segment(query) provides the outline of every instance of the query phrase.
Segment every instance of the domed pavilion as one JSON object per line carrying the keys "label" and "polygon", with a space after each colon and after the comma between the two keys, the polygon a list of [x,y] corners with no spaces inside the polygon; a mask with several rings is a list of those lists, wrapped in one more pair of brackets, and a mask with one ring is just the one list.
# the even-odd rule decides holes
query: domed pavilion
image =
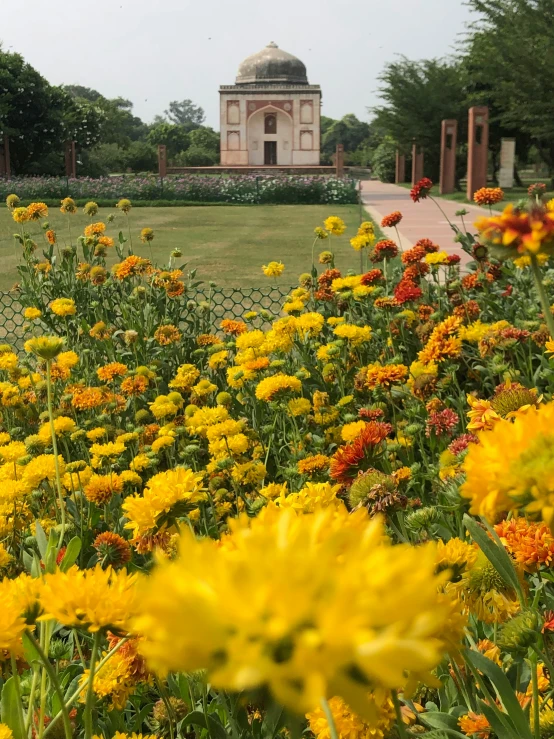
{"label": "domed pavilion", "polygon": [[301,60],[271,42],[264,49],[248,57],[240,64],[235,84],[220,86],[221,150],[221,166],[296,167],[320,165],[320,116],[321,86],[309,84],[305,65]]}

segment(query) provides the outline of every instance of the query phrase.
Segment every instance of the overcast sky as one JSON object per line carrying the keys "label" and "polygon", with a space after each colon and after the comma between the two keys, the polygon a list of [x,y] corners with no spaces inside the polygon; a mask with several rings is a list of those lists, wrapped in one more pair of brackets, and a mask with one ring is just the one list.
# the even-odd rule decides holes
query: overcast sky
{"label": "overcast sky", "polygon": [[449,55],[471,15],[462,0],[103,0],[66,2],[61,0],[20,0],[8,10],[8,0],[0,0],[0,7],[7,3],[0,34],[4,49],[18,52],[53,84],[79,84],[97,89],[106,97],[124,96],[134,102],[134,113],[149,122],[166,108],[170,100],[189,98],[206,109],[207,123],[218,129],[218,85],[234,83],[239,62],[272,41],[305,62],[310,83],[322,85],[324,115],[337,118],[351,112],[367,121],[367,107],[377,104],[378,77],[384,63],[401,53],[412,59]]}

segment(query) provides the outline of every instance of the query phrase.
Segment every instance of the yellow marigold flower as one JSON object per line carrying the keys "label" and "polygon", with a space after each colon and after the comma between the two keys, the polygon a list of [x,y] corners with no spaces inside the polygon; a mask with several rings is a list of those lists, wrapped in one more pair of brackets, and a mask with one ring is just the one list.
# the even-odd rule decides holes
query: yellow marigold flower
{"label": "yellow marigold flower", "polygon": [[5,579],[0,582],[0,649],[14,653],[22,652],[21,638],[26,625],[22,610],[21,605],[18,601],[15,581]]}
{"label": "yellow marigold flower", "polygon": [[64,343],[64,339],[56,336],[41,336],[39,337],[35,337],[26,341],[24,347],[26,352],[32,353],[41,358],[48,361],[53,359],[60,353]]}
{"label": "yellow marigold flower", "polygon": [[91,454],[102,457],[113,457],[121,455],[125,450],[125,444],[121,442],[108,442],[104,444],[100,444],[96,443],[91,446],[90,451]]}
{"label": "yellow marigold flower", "polygon": [[0,353],[0,370],[6,370],[10,371],[14,369],[18,364],[18,358],[16,354],[10,351],[6,352]]}
{"label": "yellow marigold flower", "polygon": [[24,312],[24,318],[31,321],[35,320],[41,317],[42,313],[38,308],[32,307],[27,307]]}
{"label": "yellow marigold flower", "polygon": [[473,567],[477,559],[478,550],[476,545],[468,543],[456,537],[445,542],[440,539],[437,543],[437,567],[439,570],[450,569],[455,576],[459,576],[463,570]]}
{"label": "yellow marigold flower", "polygon": [[520,610],[520,604],[515,591],[507,585],[490,562],[479,551],[475,564],[465,570],[459,582],[451,584],[452,591],[457,592],[466,608],[481,621],[488,623],[503,623]]}
{"label": "yellow marigold flower", "polygon": [[52,574],[45,574],[40,600],[45,612],[38,620],[55,619],[64,626],[84,628],[93,633],[105,629],[127,631],[130,617],[134,616],[136,600],[136,574],[127,574],[125,569],[115,571],[109,566],[104,571],[99,563],[94,569],[80,570],[74,565],[66,572],[58,571]]}
{"label": "yellow marigold flower", "polygon": [[372,243],[373,239],[368,238],[365,234],[358,234],[350,239],[350,244],[354,250],[359,251],[363,250],[364,248],[369,247]]}
{"label": "yellow marigold flower", "polygon": [[219,369],[223,367],[227,364],[228,355],[228,351],[222,350],[223,351],[216,352],[210,356],[208,362],[208,366],[212,369]]}
{"label": "yellow marigold flower", "polygon": [[[513,262],[517,268],[522,270],[531,265],[531,259],[529,255],[524,255],[514,259]],[[544,266],[548,262],[549,258],[549,254],[544,253],[540,253],[536,255],[536,259],[539,266]]]}
{"label": "yellow marigold flower", "polygon": [[552,528],[554,523],[554,460],[549,450],[553,439],[554,415],[554,401],[538,407],[531,407],[525,414],[519,415],[512,421],[503,419],[496,422],[493,429],[479,435],[479,444],[471,444],[464,462],[466,480],[461,489],[461,494],[471,500],[470,513],[484,516],[494,522],[503,512],[522,507],[532,515],[541,514],[544,521]]}
{"label": "yellow marigold flower", "polygon": [[98,206],[95,202],[91,201],[87,203],[86,203],[84,207],[83,208],[83,212],[87,215],[91,217],[93,217],[97,214],[99,209]]}
{"label": "yellow marigold flower", "polygon": [[20,224],[25,222],[29,220],[29,216],[28,211],[26,207],[15,207],[12,212],[12,217],[15,222]]}
{"label": "yellow marigold flower", "polygon": [[304,304],[302,300],[298,299],[288,300],[284,303],[282,308],[283,312],[288,313],[300,313],[304,308]]}
{"label": "yellow marigold flower", "polygon": [[190,468],[177,467],[170,470],[159,473],[150,479],[147,486],[141,495],[133,495],[126,498],[122,504],[123,513],[128,520],[124,527],[132,531],[134,540],[152,531],[156,528],[159,518],[164,514],[168,514],[176,504],[181,504],[180,511],[183,504],[191,508],[200,501],[204,500],[206,496],[202,486],[202,474],[193,472]]}
{"label": "yellow marigold flower", "polygon": [[488,639],[482,639],[477,642],[477,649],[486,657],[492,661],[499,666],[502,666],[501,653],[501,649]]}
{"label": "yellow marigold flower", "polygon": [[110,382],[116,377],[124,376],[127,372],[128,368],[125,364],[117,362],[113,362],[97,369],[97,375],[100,380],[104,382]]}
{"label": "yellow marigold flower", "polygon": [[184,364],[179,366],[175,378],[169,382],[169,387],[179,390],[187,390],[191,388],[200,376],[200,372],[193,364]]}
{"label": "yellow marigold flower", "polygon": [[425,262],[430,265],[439,265],[448,263],[448,254],[444,251],[435,252],[429,253],[425,255]]}
{"label": "yellow marigold flower", "polygon": [[257,399],[269,402],[284,394],[289,393],[297,394],[301,392],[302,387],[301,382],[298,378],[283,374],[278,374],[263,379],[256,387],[255,394]]}
{"label": "yellow marigold flower", "polygon": [[27,451],[24,443],[19,441],[12,441],[5,444],[0,447],[0,457],[4,463],[8,462],[13,463],[27,454]]}
{"label": "yellow marigold flower", "polygon": [[[68,436],[76,430],[77,426],[75,422],[72,418],[65,416],[56,417],[53,422],[55,433],[57,437]],[[37,435],[47,443],[50,444],[52,440],[50,422],[48,421],[42,424]]]}
{"label": "yellow marigold flower", "polygon": [[359,420],[344,425],[342,428],[341,434],[342,440],[348,442],[352,441],[363,431],[367,424],[365,420]]}
{"label": "yellow marigold flower", "polygon": [[334,235],[338,236],[344,233],[346,229],[346,225],[344,221],[339,217],[335,216],[329,216],[324,222],[324,227],[326,231]]}
{"label": "yellow marigold flower", "polygon": [[57,358],[57,363],[67,369],[71,369],[78,364],[79,358],[77,354],[73,351],[67,351],[59,354]]}
{"label": "yellow marigold flower", "polygon": [[118,202],[115,207],[119,208],[124,214],[128,215],[131,209],[131,201],[127,199],[123,198],[118,201]]}
{"label": "yellow marigold flower", "polygon": [[296,330],[298,334],[302,336],[307,335],[311,337],[317,336],[321,331],[324,325],[325,321],[324,317],[320,313],[308,312],[298,317],[296,324]]}
{"label": "yellow marigold flower", "polygon": [[449,316],[434,328],[424,348],[418,353],[418,360],[424,364],[435,363],[445,359],[459,356],[462,346],[461,340],[457,335],[463,319],[453,316]]}
{"label": "yellow marigold flower", "polygon": [[264,275],[270,277],[279,277],[284,270],[285,266],[281,262],[271,261],[268,265],[264,265],[262,268]]}
{"label": "yellow marigold flower", "polygon": [[340,324],[334,328],[334,335],[349,342],[354,348],[369,341],[372,333],[371,327],[367,326],[357,326],[352,324],[348,324]]}
{"label": "yellow marigold flower", "polygon": [[[389,735],[389,731],[393,727],[395,720],[395,711],[391,698],[387,696],[378,698],[368,693],[368,701],[372,706],[373,719],[370,721],[357,715],[349,707],[340,697],[333,697],[328,702],[333,718],[334,725],[339,739],[383,739]],[[332,735],[326,715],[322,708],[318,707],[306,715],[310,730],[316,739],[331,739]]]}
{"label": "yellow marigold flower", "polygon": [[309,475],[316,474],[328,469],[330,462],[330,458],[322,454],[315,454],[317,455],[312,455],[298,461],[297,466],[299,473]]}
{"label": "yellow marigold flower", "polygon": [[501,417],[494,410],[490,401],[479,399],[468,393],[467,401],[471,408],[467,415],[470,420],[467,429],[471,431],[491,430]]}
{"label": "yellow marigold flower", "polygon": [[204,397],[212,393],[217,390],[217,386],[206,379],[203,379],[192,388],[196,397]]}
{"label": "yellow marigold flower", "polygon": [[31,203],[27,208],[27,214],[28,220],[38,221],[41,218],[48,217],[48,208],[45,203],[39,202]]}
{"label": "yellow marigold flower", "polygon": [[322,695],[340,693],[353,709],[367,715],[369,700],[360,690],[360,680],[383,692],[429,678],[448,647],[461,638],[461,626],[452,627],[456,606],[451,596],[439,592],[446,577],[435,574],[435,545],[426,543],[415,550],[407,545],[390,546],[380,519],[370,521],[364,509],[351,515],[343,504],[304,515],[273,505],[261,518],[228,520],[231,532],[222,545],[207,538],[199,540],[186,530],[180,538],[178,559],[160,562],[149,577],[144,580],[139,600],[141,612],[133,625],[137,632],[146,635],[142,650],[152,668],[161,671],[191,671],[207,669],[207,678],[216,689],[249,690],[264,686],[285,706],[296,712],[312,710]]}
{"label": "yellow marigold flower", "polygon": [[298,398],[289,400],[287,406],[289,414],[295,417],[300,416],[305,416],[309,414],[311,409],[311,403],[308,399],[304,398]]}
{"label": "yellow marigold flower", "polygon": [[229,418],[229,414],[226,408],[219,406],[212,408],[205,407],[201,408],[193,406],[194,410],[192,415],[186,417],[185,424],[190,433],[206,436],[209,428],[210,427],[225,421]]}
{"label": "yellow marigold flower", "polygon": [[74,300],[70,298],[57,298],[50,304],[50,308],[53,313],[58,316],[63,317],[76,314],[76,308]]}
{"label": "yellow marigold flower", "polygon": [[237,337],[235,342],[237,350],[242,351],[249,349],[258,349],[263,345],[266,338],[264,332],[257,329],[245,332],[238,336]]}
{"label": "yellow marigold flower", "polygon": [[171,446],[175,443],[175,438],[172,436],[161,436],[153,441],[151,446],[153,452],[157,453],[163,448]]}
{"label": "yellow marigold flower", "polygon": [[458,719],[458,724],[462,732],[469,737],[477,737],[477,739],[488,739],[491,732],[491,726],[485,715],[473,712],[469,712]]}
{"label": "yellow marigold flower", "polygon": [[[33,488],[37,488],[42,481],[46,480],[53,484],[56,478],[56,468],[54,455],[50,454],[41,454],[33,459],[24,467],[23,474],[23,481]],[[61,476],[65,475],[65,462],[62,456],[58,455],[58,468]],[[5,447],[0,447],[2,453]]]}
{"label": "yellow marigold flower", "polygon": [[61,204],[60,211],[67,214],[75,214],[77,210],[77,207],[75,202],[71,197],[67,197],[61,200]]}
{"label": "yellow marigold flower", "polygon": [[141,230],[140,238],[143,243],[148,243],[154,240],[154,232],[152,228],[151,228],[146,227]]}
{"label": "yellow marigold flower", "polygon": [[327,319],[327,323],[331,326],[335,327],[346,322],[346,318],[344,316],[336,317],[332,316]]}
{"label": "yellow marigold flower", "polygon": [[66,490],[70,491],[79,490],[85,487],[89,482],[93,474],[92,469],[85,463],[83,463],[83,468],[75,471],[67,472],[62,479],[62,484]]}
{"label": "yellow marigold flower", "polygon": [[5,548],[4,544],[0,543],[0,571],[4,571],[12,561],[13,557]]}
{"label": "yellow marigold flower", "polygon": [[353,275],[355,276],[350,276],[339,278],[334,279],[331,284],[331,288],[333,292],[338,292],[349,291],[360,286],[362,277],[361,275]]}
{"label": "yellow marigold flower", "polygon": [[328,238],[329,236],[328,232],[324,229],[319,226],[314,229],[314,233],[317,239],[323,240]]}
{"label": "yellow marigold flower", "polygon": [[9,210],[12,211],[17,207],[20,201],[20,198],[15,194],[9,194],[6,198],[6,205]]}
{"label": "yellow marigold flower", "polygon": [[150,410],[155,418],[164,418],[167,416],[177,414],[180,406],[171,400],[170,400],[168,396],[160,395],[153,402],[149,403]]}

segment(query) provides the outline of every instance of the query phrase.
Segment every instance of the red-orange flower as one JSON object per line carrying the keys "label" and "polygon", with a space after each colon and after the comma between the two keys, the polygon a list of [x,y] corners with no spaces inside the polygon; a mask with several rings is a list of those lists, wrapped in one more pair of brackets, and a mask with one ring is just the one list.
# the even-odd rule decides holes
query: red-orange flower
{"label": "red-orange flower", "polygon": [[474,193],[474,201],[479,205],[492,205],[502,201],[504,197],[504,192],[500,187],[494,188],[482,187]]}
{"label": "red-orange flower", "polygon": [[248,329],[245,323],[241,321],[237,321],[228,319],[223,319],[220,324],[220,327],[224,332],[235,336],[243,333]]}
{"label": "red-orange flower", "polygon": [[428,178],[424,177],[416,183],[416,185],[411,189],[410,194],[411,199],[416,203],[421,200],[426,199],[429,193],[433,186],[433,182]]}
{"label": "red-orange flower", "polygon": [[371,466],[375,456],[381,451],[380,445],[392,430],[391,424],[371,420],[355,439],[349,444],[339,447],[331,459],[330,470],[330,476],[342,484],[350,484],[359,471],[367,469]]}
{"label": "red-orange flower", "polygon": [[382,240],[376,243],[371,254],[371,261],[375,263],[381,262],[386,258],[395,258],[398,253],[398,249],[397,244],[393,241],[388,239],[386,240]]}
{"label": "red-orange flower", "polygon": [[473,712],[470,712],[460,717],[458,721],[461,731],[469,737],[477,737],[477,739],[488,739],[491,732],[491,727],[489,722],[483,714],[477,714]]}
{"label": "red-orange flower", "polygon": [[398,225],[402,219],[402,213],[399,211],[395,211],[382,218],[381,225],[384,228],[390,228],[394,227]]}

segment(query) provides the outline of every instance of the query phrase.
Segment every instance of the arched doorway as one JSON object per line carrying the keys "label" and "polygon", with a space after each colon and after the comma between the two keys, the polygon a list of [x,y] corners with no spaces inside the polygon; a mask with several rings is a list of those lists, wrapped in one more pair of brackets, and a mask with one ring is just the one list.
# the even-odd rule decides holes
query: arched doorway
{"label": "arched doorway", "polygon": [[267,107],[257,111],[249,117],[247,126],[248,160],[249,165],[257,166],[292,165],[293,129],[291,117],[277,108]]}

